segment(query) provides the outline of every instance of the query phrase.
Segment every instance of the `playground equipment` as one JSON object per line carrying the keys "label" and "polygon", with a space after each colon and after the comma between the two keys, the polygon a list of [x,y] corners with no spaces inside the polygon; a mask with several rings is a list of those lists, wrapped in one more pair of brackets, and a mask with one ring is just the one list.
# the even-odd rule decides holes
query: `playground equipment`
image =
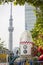
{"label": "playground equipment", "polygon": [[31,33],[27,30],[25,30],[22,34],[20,40],[20,56],[27,57],[27,56],[31,56],[31,50],[33,43]]}
{"label": "playground equipment", "polygon": [[[42,62],[43,64],[43,61],[37,61],[39,60],[35,61],[31,60],[21,59],[20,60],[15,62],[16,59],[20,57],[19,56],[15,56],[11,61],[10,64],[14,62],[15,65],[39,65],[43,65]],[[15,64],[15,63],[16,63],[17,64]]]}
{"label": "playground equipment", "polygon": [[[24,61],[23,60],[25,60],[25,59],[31,59],[31,48],[32,48],[33,42],[32,42],[32,36],[31,36],[31,33],[28,30],[26,30],[22,34],[20,39],[20,46],[19,47],[20,47],[20,60],[18,62],[20,61],[20,63],[18,63],[18,65],[21,65],[21,63],[22,63],[22,65],[23,65]],[[29,65],[29,63],[27,62],[27,60],[26,60],[25,65]],[[22,61],[21,60],[22,59]],[[23,62],[23,63],[22,62]]]}
{"label": "playground equipment", "polygon": [[[20,56],[15,56],[15,57],[13,57],[13,59],[10,61],[10,65],[13,63],[14,63],[15,65],[42,65],[43,62],[42,60],[34,60],[32,58],[31,50],[33,46],[32,37],[31,37],[31,33],[28,31],[23,32],[23,34],[21,35],[21,38],[20,38]],[[41,57],[42,58],[43,56]],[[16,63],[16,64],[15,63]]]}
{"label": "playground equipment", "polygon": [[15,62],[16,58],[20,57],[18,56],[9,56],[8,59],[9,65],[14,65],[14,60]]}

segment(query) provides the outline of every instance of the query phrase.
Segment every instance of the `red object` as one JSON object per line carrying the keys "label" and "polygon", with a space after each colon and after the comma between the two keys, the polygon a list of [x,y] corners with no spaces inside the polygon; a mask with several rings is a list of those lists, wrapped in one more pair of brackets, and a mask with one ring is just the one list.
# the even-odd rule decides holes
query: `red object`
{"label": "red object", "polygon": [[40,60],[38,61],[43,61],[43,54],[41,55],[40,55],[38,59]]}
{"label": "red object", "polygon": [[23,41],[21,41],[20,44],[35,44],[33,42]]}
{"label": "red object", "polygon": [[41,45],[39,48],[38,46],[38,53],[39,51],[42,55],[43,54],[43,50]]}

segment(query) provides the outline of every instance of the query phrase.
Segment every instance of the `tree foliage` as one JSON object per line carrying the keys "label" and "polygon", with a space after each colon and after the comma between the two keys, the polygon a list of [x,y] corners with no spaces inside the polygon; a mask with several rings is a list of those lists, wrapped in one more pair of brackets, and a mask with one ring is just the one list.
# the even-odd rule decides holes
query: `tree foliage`
{"label": "tree foliage", "polygon": [[38,46],[42,45],[43,47],[43,6],[40,7],[40,12],[36,10],[36,18],[37,16],[36,22],[34,26],[34,29],[32,29],[32,36],[35,44]]}
{"label": "tree foliage", "polygon": [[34,26],[34,29],[32,29],[32,35],[34,43],[39,46],[39,45],[43,45],[43,0],[0,0],[0,4],[2,4],[4,1],[4,3],[8,2],[12,2],[17,5],[17,4],[22,5],[24,5],[26,1],[29,5],[30,4],[36,7],[36,11],[35,9],[36,15],[36,22]]}
{"label": "tree foliage", "polygon": [[14,2],[14,3],[22,5],[26,3],[25,2],[29,3],[35,6],[35,7],[39,6],[38,7],[43,5],[43,0],[0,0],[0,3],[5,2],[5,3],[8,2]]}
{"label": "tree foliage", "polygon": [[5,46],[3,44],[4,42],[3,40],[2,42],[0,37],[0,49],[1,49]]}

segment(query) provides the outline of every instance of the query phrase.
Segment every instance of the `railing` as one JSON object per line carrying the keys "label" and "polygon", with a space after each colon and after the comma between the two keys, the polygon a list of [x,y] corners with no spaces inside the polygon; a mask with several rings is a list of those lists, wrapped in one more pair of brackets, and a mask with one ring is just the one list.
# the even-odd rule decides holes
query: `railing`
{"label": "railing", "polygon": [[[32,60],[28,62],[29,64],[30,65],[43,65],[43,61],[32,61]],[[15,64],[14,65],[18,64],[16,65],[25,65],[26,62],[24,61],[20,61],[22,62],[18,62]]]}
{"label": "railing", "polygon": [[[43,65],[43,61],[29,61],[29,63],[28,61],[29,65]],[[21,62],[14,63],[14,65],[25,65],[25,61],[21,61]],[[0,65],[9,65],[9,63],[0,63]]]}
{"label": "railing", "polygon": [[29,61],[30,65],[42,65],[43,63],[43,61]]}

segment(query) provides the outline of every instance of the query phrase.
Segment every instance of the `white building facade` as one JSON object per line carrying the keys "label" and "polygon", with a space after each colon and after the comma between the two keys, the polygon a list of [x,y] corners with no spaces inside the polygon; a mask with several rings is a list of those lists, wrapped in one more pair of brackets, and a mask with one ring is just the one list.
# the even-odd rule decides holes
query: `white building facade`
{"label": "white building facade", "polygon": [[30,5],[26,3],[25,4],[25,30],[29,30],[30,31],[34,26],[35,21],[36,17],[34,14],[33,10],[36,9]]}

